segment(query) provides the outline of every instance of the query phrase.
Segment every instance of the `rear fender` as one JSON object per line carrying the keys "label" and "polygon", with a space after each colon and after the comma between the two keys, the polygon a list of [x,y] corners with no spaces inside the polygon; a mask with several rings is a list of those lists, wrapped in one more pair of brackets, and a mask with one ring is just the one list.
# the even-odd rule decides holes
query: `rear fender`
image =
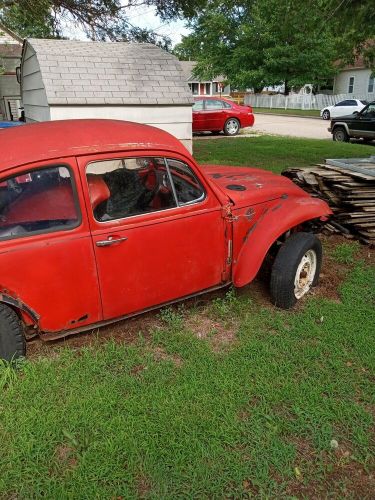
{"label": "rear fender", "polygon": [[38,325],[39,318],[40,318],[39,314],[19,299],[16,298],[10,295],[6,294],[0,292],[0,303],[6,304],[10,306],[18,312],[21,316],[26,325]]}
{"label": "rear fender", "polygon": [[332,214],[330,209],[326,203],[319,199],[308,197],[294,198],[282,200],[277,204],[266,209],[263,214],[262,219],[251,223],[247,232],[247,236],[239,253],[236,262],[233,263],[233,284],[237,287],[243,286],[251,282],[257,274],[271,246],[278,238],[289,230],[299,225],[304,222]]}

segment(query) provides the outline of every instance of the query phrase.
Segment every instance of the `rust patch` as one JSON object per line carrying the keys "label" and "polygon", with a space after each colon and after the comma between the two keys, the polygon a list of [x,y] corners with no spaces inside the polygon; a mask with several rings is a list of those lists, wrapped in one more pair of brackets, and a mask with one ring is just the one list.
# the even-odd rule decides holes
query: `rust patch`
{"label": "rust patch", "polygon": [[245,217],[250,221],[253,218],[255,214],[255,210],[251,208],[250,208],[248,209],[247,209],[245,213]]}

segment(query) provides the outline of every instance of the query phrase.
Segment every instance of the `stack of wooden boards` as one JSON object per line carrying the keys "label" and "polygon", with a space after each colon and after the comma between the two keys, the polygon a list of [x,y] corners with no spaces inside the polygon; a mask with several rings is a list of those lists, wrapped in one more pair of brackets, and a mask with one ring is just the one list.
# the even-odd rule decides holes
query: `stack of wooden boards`
{"label": "stack of wooden boards", "polygon": [[322,198],[328,202],[334,214],[325,227],[328,231],[342,233],[347,237],[356,237],[365,243],[375,245],[375,155],[365,159],[349,159],[327,160],[325,164],[320,164],[307,168],[289,168],[282,173],[291,179],[299,186],[313,195]]}

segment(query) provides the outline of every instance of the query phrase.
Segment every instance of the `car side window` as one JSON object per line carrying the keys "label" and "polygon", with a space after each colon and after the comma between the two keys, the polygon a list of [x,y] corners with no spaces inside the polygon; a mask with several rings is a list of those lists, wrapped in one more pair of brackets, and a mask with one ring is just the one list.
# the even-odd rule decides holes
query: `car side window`
{"label": "car side window", "polygon": [[349,106],[352,104],[348,104],[351,102],[349,100],[346,100],[342,101],[336,104],[335,107],[344,106]]}
{"label": "car side window", "polygon": [[150,157],[135,157],[133,158],[123,158],[92,162],[87,165],[86,174],[90,198],[94,216],[97,221],[102,222],[173,208],[177,206],[164,158]]}
{"label": "car side window", "polygon": [[346,101],[350,104],[347,105],[352,106],[357,106],[357,101],[353,100]]}
{"label": "car side window", "polygon": [[362,111],[361,116],[363,116],[367,118],[375,118],[375,104],[370,104],[367,108]]}
{"label": "car side window", "polygon": [[224,107],[224,108],[231,109],[232,107],[230,104],[224,101],[222,101],[222,103]]}
{"label": "car side window", "polygon": [[23,237],[39,233],[69,230],[79,225],[81,217],[72,174],[66,165],[55,166],[26,171],[20,175],[10,177],[0,182],[0,239],[9,239]]}
{"label": "car side window", "polygon": [[216,110],[223,109],[224,106],[223,105],[222,101],[210,99],[209,99],[205,101],[205,106],[207,110]]}
{"label": "car side window", "polygon": [[199,111],[203,110],[203,100],[200,100],[195,102],[192,109],[194,110],[192,111]]}
{"label": "car side window", "polygon": [[205,197],[206,193],[203,187],[189,166],[182,161],[171,159],[167,159],[168,166],[173,183],[174,188],[177,199],[179,205],[183,205],[202,201]]}

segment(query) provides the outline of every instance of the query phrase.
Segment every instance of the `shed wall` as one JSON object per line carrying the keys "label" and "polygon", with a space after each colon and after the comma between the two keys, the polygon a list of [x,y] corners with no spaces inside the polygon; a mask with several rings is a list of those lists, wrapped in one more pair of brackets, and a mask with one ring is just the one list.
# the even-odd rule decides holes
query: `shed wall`
{"label": "shed wall", "polygon": [[131,121],[154,126],[166,131],[170,133],[180,140],[189,151],[192,152],[192,108],[189,106],[88,106],[50,106],[50,119],[54,120],[88,118],[94,118],[115,119]]}
{"label": "shed wall", "polygon": [[39,65],[35,51],[27,44],[23,60],[22,69],[22,99],[25,112],[25,116],[26,122],[43,121],[50,120],[51,118],[50,111]]}

